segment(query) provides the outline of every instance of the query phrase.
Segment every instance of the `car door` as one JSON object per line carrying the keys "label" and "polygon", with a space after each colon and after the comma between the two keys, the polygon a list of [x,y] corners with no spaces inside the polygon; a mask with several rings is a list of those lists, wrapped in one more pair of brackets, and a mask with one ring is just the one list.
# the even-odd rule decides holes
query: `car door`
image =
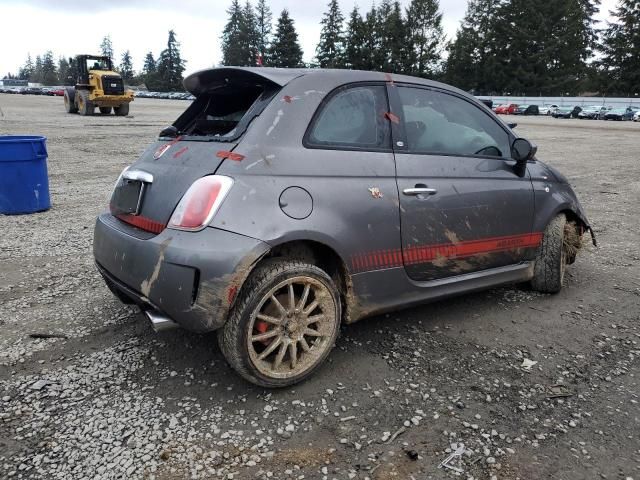
{"label": "car door", "polygon": [[393,110],[399,121],[394,127],[394,142],[401,215],[401,237],[404,268],[411,279],[419,281],[436,280],[519,263],[532,257],[542,235],[532,232],[534,207],[532,186],[528,174],[519,177],[514,168],[516,162],[510,158],[512,134],[485,109],[462,96],[446,90],[408,85],[396,84],[388,87]]}

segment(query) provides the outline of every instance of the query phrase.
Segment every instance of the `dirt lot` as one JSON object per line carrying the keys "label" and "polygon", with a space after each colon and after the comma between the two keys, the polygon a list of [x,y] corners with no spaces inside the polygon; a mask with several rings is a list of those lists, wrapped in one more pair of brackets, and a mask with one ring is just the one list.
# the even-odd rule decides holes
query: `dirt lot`
{"label": "dirt lot", "polygon": [[[0,218],[0,478],[136,478],[415,479],[640,479],[640,328],[640,249],[638,238],[640,187],[640,124],[519,117],[517,131],[540,146],[540,156],[569,176],[594,226],[600,247],[585,249],[569,272],[566,288],[556,296],[539,295],[523,287],[502,288],[375,318],[345,328],[328,364],[309,381],[293,389],[267,392],[244,383],[225,364],[212,334],[201,336],[179,331],[155,334],[137,310],[121,305],[106,289],[93,266],[91,251],[94,217],[106,207],[116,177],[185,106],[186,102],[139,99],[131,107],[132,118],[66,116],[60,98],[0,95],[0,134],[41,134],[48,137],[52,209],[40,214]],[[437,468],[450,452],[463,444],[466,452],[450,464],[461,471]],[[64,338],[31,338],[30,334],[54,334]]]}

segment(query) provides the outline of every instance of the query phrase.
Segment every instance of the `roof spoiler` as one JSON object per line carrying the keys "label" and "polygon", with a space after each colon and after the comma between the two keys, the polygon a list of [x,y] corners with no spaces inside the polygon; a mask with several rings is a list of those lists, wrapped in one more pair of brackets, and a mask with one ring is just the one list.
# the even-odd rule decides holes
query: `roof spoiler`
{"label": "roof spoiler", "polygon": [[186,90],[196,96],[225,86],[231,83],[247,83],[261,85],[269,85],[277,87],[282,87],[294,79],[307,73],[305,69],[284,69],[260,67],[223,67],[218,68],[203,70],[194,73],[185,78],[183,84]]}

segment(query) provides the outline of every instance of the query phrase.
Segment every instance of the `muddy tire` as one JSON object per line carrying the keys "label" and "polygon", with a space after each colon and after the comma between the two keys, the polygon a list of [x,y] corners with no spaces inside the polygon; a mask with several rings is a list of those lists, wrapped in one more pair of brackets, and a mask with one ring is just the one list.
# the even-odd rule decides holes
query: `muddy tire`
{"label": "muddy tire", "polygon": [[104,115],[108,115],[111,113],[112,109],[112,107],[99,107],[99,109],[100,113]]}
{"label": "muddy tire", "polygon": [[560,214],[553,219],[546,228],[543,238],[536,257],[534,268],[534,274],[531,284],[533,289],[543,293],[557,293],[562,289],[567,262],[568,264],[564,242],[566,219],[565,214]]}
{"label": "muddy tire", "polygon": [[94,114],[95,107],[93,103],[89,99],[89,93],[85,90],[80,90],[76,92],[78,109],[80,115],[86,116],[90,116]]}
{"label": "muddy tire", "polygon": [[78,109],[75,103],[75,93],[76,93],[74,88],[64,88],[64,101],[65,111],[72,114],[78,112]]}
{"label": "muddy tire", "polygon": [[332,279],[321,269],[305,262],[296,260],[272,259],[257,267],[245,283],[230,313],[228,321],[218,333],[218,341],[221,351],[232,368],[248,381],[260,386],[273,388],[290,386],[304,380],[317,370],[332,350],[339,332],[341,316],[340,296]]}
{"label": "muddy tire", "polygon": [[114,111],[116,116],[127,116],[129,113],[129,103],[123,103],[118,107],[114,107]]}

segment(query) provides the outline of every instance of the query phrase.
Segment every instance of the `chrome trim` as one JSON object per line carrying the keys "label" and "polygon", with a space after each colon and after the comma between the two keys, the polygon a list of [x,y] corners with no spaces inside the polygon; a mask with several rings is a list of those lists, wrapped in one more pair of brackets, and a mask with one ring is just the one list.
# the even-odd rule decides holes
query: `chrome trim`
{"label": "chrome trim", "polygon": [[153,183],[154,178],[152,174],[139,170],[127,170],[121,175],[125,179],[135,181],[140,181],[146,183]]}
{"label": "chrome trim", "polygon": [[428,195],[435,195],[437,192],[437,190],[432,188],[409,188],[403,190],[403,194],[409,196],[415,196],[423,194]]}

